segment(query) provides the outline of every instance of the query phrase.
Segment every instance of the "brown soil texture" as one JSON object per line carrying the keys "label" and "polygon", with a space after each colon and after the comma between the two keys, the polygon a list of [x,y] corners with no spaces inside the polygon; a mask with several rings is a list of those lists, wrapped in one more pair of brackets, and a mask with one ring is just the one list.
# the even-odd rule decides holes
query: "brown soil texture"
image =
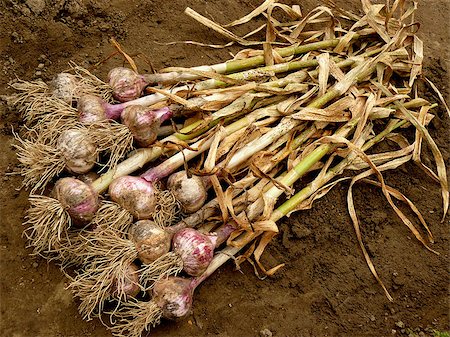
{"label": "brown soil texture", "polygon": [[[390,303],[368,269],[359,248],[346,206],[347,184],[340,185],[314,205],[314,209],[296,214],[280,223],[281,232],[266,251],[264,261],[268,265],[287,264],[275,277],[259,280],[250,265],[243,265],[241,271],[235,271],[232,263],[228,263],[196,290],[193,313],[185,321],[165,322],[151,331],[152,336],[373,336],[433,336],[434,331],[449,331],[449,299],[448,295],[449,247],[448,218],[442,223],[442,203],[439,186],[414,164],[409,164],[395,172],[385,174],[387,183],[399,189],[414,202],[423,213],[437,241],[431,246],[439,252],[439,256],[427,251],[400,222],[378,189],[360,184],[355,189],[355,200],[366,243],[376,268],[395,300]],[[227,23],[246,14],[260,4],[257,0],[226,1],[160,0],[2,0],[0,4],[0,94],[12,93],[7,83],[16,77],[31,79],[40,77],[47,81],[56,73],[66,69],[69,59],[88,69],[114,52],[108,38],[114,36],[137,61],[142,72],[169,66],[189,66],[218,63],[229,58],[228,50],[206,48],[185,44],[162,45],[166,42],[190,40],[219,44],[226,42],[223,38],[184,15],[183,10],[187,6],[221,23]],[[0,106],[0,183],[1,319],[0,336],[5,337],[41,337],[110,336],[108,330],[97,320],[84,322],[77,312],[77,303],[66,288],[66,280],[57,266],[38,257],[32,257],[23,237],[21,225],[27,205],[27,191],[21,189],[21,177],[12,174],[17,164],[13,147],[12,127],[16,129],[21,121],[3,102]],[[445,98],[449,99],[450,41],[448,0],[428,0],[420,2],[417,17],[421,25],[420,35],[425,45],[424,73],[440,88]],[[440,107],[430,129],[448,165],[450,156],[449,135],[450,121],[444,109]],[[111,67],[122,64],[121,58],[115,58],[92,70],[103,79]],[[354,0],[337,2],[348,9],[359,11],[360,3]],[[318,4],[314,1],[301,1],[300,5],[304,11]],[[424,86],[425,97],[436,102],[436,95]],[[425,150],[424,163],[432,165],[431,158]],[[246,33],[240,27],[236,33]]]}

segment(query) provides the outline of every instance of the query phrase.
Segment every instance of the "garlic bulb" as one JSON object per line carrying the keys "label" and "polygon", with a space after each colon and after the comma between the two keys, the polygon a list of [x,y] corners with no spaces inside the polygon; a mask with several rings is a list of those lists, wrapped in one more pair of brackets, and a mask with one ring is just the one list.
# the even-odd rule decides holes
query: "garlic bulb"
{"label": "garlic bulb", "polygon": [[77,81],[75,76],[71,74],[67,73],[59,73],[51,81],[49,86],[53,96],[61,100],[70,105],[72,105],[73,99],[76,94],[77,86]]}
{"label": "garlic bulb", "polygon": [[140,97],[143,90],[147,84],[139,74],[128,68],[120,67],[116,67],[111,70],[108,75],[108,82],[112,89],[114,98],[121,102],[125,102],[133,100]]}
{"label": "garlic bulb", "polygon": [[134,297],[140,292],[138,267],[132,262],[125,270],[124,277],[120,280],[116,279],[112,287],[111,292],[114,297],[120,297],[123,293],[127,298]]}
{"label": "garlic bulb", "polygon": [[149,264],[170,251],[172,234],[157,225],[153,221],[147,220],[139,220],[130,227],[129,234],[129,238],[135,245],[138,252],[138,258],[145,264]]}
{"label": "garlic bulb", "polygon": [[98,195],[90,186],[79,180],[74,178],[62,178],[57,181],[53,190],[53,193],[55,197],[69,214],[73,220],[75,224],[86,224],[92,220],[99,206]]}
{"label": "garlic bulb", "polygon": [[178,277],[169,277],[169,278],[160,280],[155,283],[152,293],[154,301],[160,309],[163,317],[173,320],[179,319],[185,317],[190,313],[192,306],[194,289],[191,285],[191,280]]}
{"label": "garlic bulb", "polygon": [[168,189],[173,193],[175,197],[180,203],[183,209],[187,213],[192,213],[198,210],[203,206],[206,201],[207,197],[207,192],[201,178],[197,176],[188,177],[185,171],[181,171],[173,174],[169,177],[167,185]]}
{"label": "garlic bulb", "polygon": [[86,130],[78,129],[70,129],[62,132],[57,143],[57,147],[61,152],[65,160],[67,170],[72,173],[81,174],[89,172],[94,166],[97,160],[97,148],[94,142],[91,138]]}
{"label": "garlic bulb", "polygon": [[183,271],[192,276],[197,276],[202,274],[206,269],[210,263],[213,257],[217,239],[216,235],[205,235],[194,229],[190,228],[186,228],[178,231],[174,236],[172,240],[174,254],[175,253],[180,256],[180,257],[183,262]]}
{"label": "garlic bulb", "polygon": [[106,120],[107,118],[105,103],[101,98],[93,95],[84,95],[78,99],[78,106],[79,118],[80,122],[87,124]]}
{"label": "garlic bulb", "polygon": [[152,184],[144,179],[139,177],[125,176],[116,179],[109,185],[109,192],[111,199],[127,210],[137,219],[150,219],[152,216],[156,206],[156,201],[155,190]]}
{"label": "garlic bulb", "polygon": [[136,142],[142,147],[148,147],[156,141],[158,133],[159,128],[162,122],[158,115],[155,111],[150,110],[146,107],[138,105],[132,105],[125,108],[122,114],[122,123],[126,125],[129,129],[133,136]]}

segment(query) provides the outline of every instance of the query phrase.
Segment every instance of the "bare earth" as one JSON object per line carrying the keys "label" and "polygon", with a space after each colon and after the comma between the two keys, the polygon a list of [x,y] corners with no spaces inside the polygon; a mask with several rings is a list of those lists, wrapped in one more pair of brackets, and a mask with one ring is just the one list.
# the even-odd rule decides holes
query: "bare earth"
{"label": "bare earth", "polygon": [[[387,182],[400,190],[414,202],[423,213],[436,238],[433,248],[440,252],[439,256],[430,253],[419,244],[391,210],[378,189],[360,184],[355,190],[355,200],[366,243],[379,273],[396,300],[392,304],[388,301],[370,273],[360,252],[346,207],[346,192],[349,185],[341,185],[315,204],[314,210],[300,213],[280,223],[281,232],[266,252],[264,262],[271,266],[284,262],[287,266],[270,279],[259,280],[249,265],[245,265],[239,273],[230,262],[196,291],[193,314],[185,321],[166,322],[152,331],[152,336],[259,336],[261,330],[268,329],[276,336],[409,336],[433,336],[432,330],[449,331],[449,299],[448,295],[449,241],[448,218],[441,223],[442,210],[439,186],[414,164],[386,175]],[[10,93],[7,83],[17,76],[24,79],[41,78],[47,80],[66,68],[69,59],[90,69],[94,63],[103,60],[114,51],[108,39],[113,35],[139,63],[140,71],[151,71],[150,63],[157,69],[167,66],[190,66],[216,63],[230,58],[227,51],[180,44],[162,45],[155,42],[193,40],[218,44],[226,41],[182,13],[187,5],[223,24],[247,14],[261,2],[254,0],[228,1],[152,0],[2,0],[0,7],[0,94]],[[1,337],[40,337],[111,336],[99,321],[84,322],[77,312],[77,303],[65,288],[66,280],[55,265],[37,257],[31,257],[22,236],[22,222],[27,203],[27,192],[21,189],[21,177],[10,175],[17,163],[12,146],[13,139],[11,130],[19,125],[18,117],[0,102],[0,224],[1,279],[0,284],[1,321],[0,332]],[[449,99],[450,41],[448,0],[428,0],[420,2],[417,19],[421,24],[420,35],[425,45],[425,73],[441,90],[445,97]],[[448,164],[450,154],[450,121],[444,110],[440,107],[430,129]],[[100,78],[105,78],[109,68],[123,63],[118,57],[93,70]],[[347,8],[360,9],[359,1],[340,1]],[[312,8],[317,3],[309,0],[301,2],[302,9]],[[427,90],[426,97],[435,101],[437,96]],[[431,159],[425,155],[423,159],[427,164]]]}

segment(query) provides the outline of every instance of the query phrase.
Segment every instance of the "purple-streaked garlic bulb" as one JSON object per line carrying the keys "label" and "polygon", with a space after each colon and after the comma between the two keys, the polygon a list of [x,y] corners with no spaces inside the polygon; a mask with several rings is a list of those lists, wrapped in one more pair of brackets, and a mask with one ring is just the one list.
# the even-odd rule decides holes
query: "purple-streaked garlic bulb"
{"label": "purple-streaked garlic bulb", "polygon": [[207,192],[204,184],[201,178],[197,176],[188,177],[185,171],[181,171],[173,174],[169,177],[167,184],[168,189],[174,194],[175,198],[179,201],[181,205],[183,210],[187,213],[192,213],[198,210],[202,207],[205,202],[207,198]]}
{"label": "purple-streaked garlic bulb", "polygon": [[153,184],[140,177],[124,176],[116,179],[109,185],[109,192],[111,199],[127,210],[137,219],[150,219],[152,216],[156,206],[156,192]]}
{"label": "purple-streaked garlic bulb", "polygon": [[89,185],[75,178],[62,178],[57,181],[53,190],[53,193],[55,197],[61,204],[64,209],[68,212],[75,224],[81,225],[86,224],[92,220],[99,206],[98,195]]}
{"label": "purple-streaked garlic bulb", "polygon": [[108,75],[108,82],[112,89],[114,98],[121,102],[125,102],[133,100],[140,97],[143,90],[147,84],[141,75],[128,68],[118,67],[111,70]]}
{"label": "purple-streaked garlic bulb", "polygon": [[180,319],[186,317],[190,312],[192,308],[193,294],[195,288],[192,280],[179,277],[169,277],[169,278],[156,281],[152,291],[153,300],[162,311],[162,316],[167,319],[174,320]]}
{"label": "purple-streaked garlic bulb", "polygon": [[105,101],[101,98],[97,96],[91,95],[82,95],[78,100],[78,106],[79,120],[81,123],[88,124],[99,122],[112,119],[116,120],[120,117],[122,112],[126,105],[122,104],[111,104]]}
{"label": "purple-streaked garlic bulb", "polygon": [[70,105],[71,105],[75,95],[76,95],[77,84],[77,80],[75,76],[71,74],[67,73],[59,73],[51,81],[49,86],[53,96],[61,100]]}
{"label": "purple-streaked garlic bulb", "polygon": [[172,112],[170,108],[166,107],[156,110],[152,110],[146,107],[138,105],[130,105],[123,110],[121,118],[123,123],[127,126],[138,144],[143,147],[148,147],[156,141],[161,123],[172,117]]}
{"label": "purple-streaked garlic bulb", "polygon": [[191,276],[197,276],[202,274],[206,269],[210,263],[213,257],[217,239],[217,235],[205,235],[194,229],[190,228],[186,228],[176,232],[172,240],[174,254],[175,253],[180,256],[180,257],[183,262],[183,270]]}
{"label": "purple-streaked garlic bulb", "polygon": [[116,279],[112,287],[111,292],[112,296],[118,297],[124,294],[127,298],[134,297],[140,292],[138,267],[132,262],[125,270],[123,279],[120,280]]}
{"label": "purple-streaked garlic bulb", "polygon": [[162,228],[152,221],[148,220],[139,220],[130,227],[129,234],[129,239],[135,244],[138,254],[139,260],[145,264],[149,264],[170,251],[172,234],[168,231]]}
{"label": "purple-streaked garlic bulb", "polygon": [[82,174],[90,171],[94,166],[97,160],[97,147],[87,131],[79,129],[70,129],[62,132],[57,143],[57,147],[61,152],[66,164],[66,168],[69,172],[77,174]]}
{"label": "purple-streaked garlic bulb", "polygon": [[108,119],[106,111],[107,107],[105,103],[102,98],[92,95],[84,95],[79,98],[78,103],[79,120],[83,123],[88,124],[106,120]]}

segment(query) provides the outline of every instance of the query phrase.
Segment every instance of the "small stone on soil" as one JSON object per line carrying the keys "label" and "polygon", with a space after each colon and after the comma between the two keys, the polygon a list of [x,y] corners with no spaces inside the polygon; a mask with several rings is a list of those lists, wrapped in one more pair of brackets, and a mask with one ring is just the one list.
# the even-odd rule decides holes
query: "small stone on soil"
{"label": "small stone on soil", "polygon": [[45,6],[45,0],[26,0],[26,4],[31,10],[34,14],[39,14],[44,10]]}
{"label": "small stone on soil", "polygon": [[395,323],[396,326],[400,328],[404,328],[405,326],[405,324],[401,321],[399,321]]}
{"label": "small stone on soil", "polygon": [[268,329],[267,328],[260,331],[260,337],[271,337],[273,336],[272,332]]}
{"label": "small stone on soil", "polygon": [[11,33],[11,37],[13,42],[18,44],[22,44],[23,43],[23,39],[18,33],[14,31],[14,32]]}

